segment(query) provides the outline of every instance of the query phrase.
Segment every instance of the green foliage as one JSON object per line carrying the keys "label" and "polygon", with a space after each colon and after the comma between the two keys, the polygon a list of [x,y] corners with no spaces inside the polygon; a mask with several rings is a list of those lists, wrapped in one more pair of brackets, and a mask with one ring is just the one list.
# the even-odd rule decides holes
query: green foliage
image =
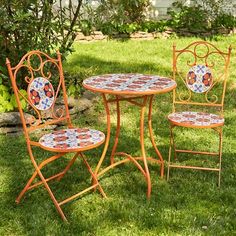
{"label": "green foliage", "polygon": [[194,1],[191,6],[183,4],[182,2],[177,1],[173,3],[171,8],[169,8],[168,13],[171,17],[169,21],[170,26],[176,29],[186,29],[191,32],[198,31],[209,31],[214,30],[218,28],[223,27],[227,29],[231,29],[235,27],[236,23],[235,17],[230,14],[225,12],[223,8],[229,0],[207,0],[205,1]]}
{"label": "green foliage", "polygon": [[0,39],[1,55],[1,64],[4,64],[5,57],[8,57],[11,61],[13,65],[27,52],[33,49],[37,49],[48,52],[57,47],[61,48],[65,51],[69,50],[70,45],[65,40],[64,30],[69,30],[70,27],[64,12],[60,10],[60,14],[54,14],[53,9],[55,1],[39,1],[35,2],[34,0],[24,1],[23,0],[17,1],[7,1],[3,0],[0,9],[1,18],[0,21],[0,29],[1,35]]}
{"label": "green foliage", "polygon": [[[195,0],[195,2],[199,4],[199,5],[203,10],[207,12],[208,16],[208,21],[211,22],[212,29],[223,28],[231,30],[232,29],[236,26],[236,18],[231,13],[236,11],[236,6],[234,5],[232,5],[232,1],[230,0],[204,0],[198,1],[200,0]],[[224,7],[228,5],[232,6],[231,12],[226,12],[224,9]]]}
{"label": "green foliage", "polygon": [[82,33],[87,36],[88,35],[90,35],[92,31],[92,25],[91,21],[84,19],[79,22],[79,27]]}
{"label": "green foliage", "polygon": [[207,32],[222,27],[228,29],[232,29],[236,24],[235,18],[229,13],[223,11],[224,8],[231,0],[199,0],[191,1],[191,5],[186,4],[182,1],[177,1],[173,3],[171,8],[169,8],[168,13],[171,17],[171,19],[167,21],[162,21],[158,20],[154,21],[149,21],[145,20],[145,13],[148,9],[150,5],[150,1],[144,0],[109,0],[107,1],[103,0],[98,6],[94,8],[87,4],[83,6],[84,13],[82,17],[84,20],[80,27],[83,32],[87,35],[91,33],[94,29],[101,30],[104,34],[111,35],[119,33],[131,34],[138,31],[153,32],[157,31],[162,32],[169,26],[177,30],[182,29],[193,33],[200,32]]}
{"label": "green foliage", "polygon": [[[75,25],[79,15],[82,0],[78,0],[77,5],[72,6],[70,3],[68,7],[62,6],[62,1],[50,0],[41,0],[37,1],[33,0],[10,0],[12,1],[2,0],[0,6],[0,65],[4,65],[6,57],[10,59],[12,66],[16,65],[24,54],[31,50],[37,49],[50,54],[58,48],[64,55],[71,51],[72,44],[76,35],[76,29]],[[11,104],[10,99],[12,92],[10,88],[10,81],[8,78],[8,74],[5,67],[1,66],[0,68],[1,82],[0,112],[13,110],[14,106]]]}
{"label": "green foliage", "polygon": [[215,19],[212,26],[214,28],[223,28],[221,27],[228,29],[232,29],[236,27],[236,18],[233,16],[225,13],[221,13],[223,14],[218,15]]}
{"label": "green foliage", "polygon": [[130,34],[137,31],[139,27],[140,26],[136,23],[129,23],[131,24],[127,24],[119,25],[118,28],[117,27],[119,33],[125,33]]}
{"label": "green foliage", "polygon": [[6,86],[1,84],[0,87],[0,112],[10,111],[14,108],[11,102],[11,97],[12,97],[10,93],[9,92],[8,86],[7,88]]}
{"label": "green foliage", "polygon": [[95,72],[96,74],[96,69],[92,68],[93,67],[86,68],[86,69],[80,66],[81,63],[77,63],[77,64],[72,67],[74,68],[68,68],[67,65],[66,63],[64,67],[68,69],[65,71],[65,75],[66,81],[65,79],[67,91],[67,95],[70,96],[77,98],[81,95],[84,90],[82,83],[84,79],[89,77],[90,76],[94,75]]}
{"label": "green foliage", "polygon": [[112,1],[117,3],[115,4],[118,6],[122,6],[124,14],[130,22],[136,22],[140,23],[145,19],[145,15],[144,13],[146,12],[147,8],[150,4],[150,1],[148,0],[128,0],[130,1],[124,0],[119,0],[115,1],[114,0]]}
{"label": "green foliage", "polygon": [[180,2],[175,2],[172,4],[173,8],[168,9],[168,14],[172,17],[169,21],[170,26],[176,29],[186,29],[190,31],[202,29],[207,30],[205,29],[209,28],[207,17],[207,13],[198,6],[192,5],[194,6],[187,6]]}
{"label": "green foliage", "polygon": [[88,4],[83,4],[83,10],[82,23],[80,26],[81,29],[86,35],[92,32],[93,29],[101,30],[105,34],[110,35],[114,33],[132,33],[137,31],[141,29],[141,25],[145,20],[145,13],[150,4],[150,0],[132,0],[128,1],[124,0],[110,0],[108,1],[102,0],[96,9],[94,9]]}
{"label": "green foliage", "polygon": [[158,32],[162,32],[166,30],[167,26],[167,21],[163,20],[159,21],[145,21],[141,23],[140,28],[141,26],[141,31],[148,32],[153,32],[157,31]]}
{"label": "green foliage", "polygon": [[10,111],[14,109],[14,104],[12,103],[12,99],[13,95],[11,95],[9,87],[8,87],[3,84],[3,80],[8,78],[3,74],[1,75],[0,76],[0,112]]}
{"label": "green foliage", "polygon": [[102,34],[110,35],[118,33],[121,34],[125,33],[126,34],[130,34],[138,31],[149,32],[162,32],[166,29],[167,25],[167,22],[165,21],[144,21],[140,23],[133,22],[135,23],[119,24],[114,24],[110,22],[105,23],[102,25],[100,30],[104,33]]}
{"label": "green foliage", "polygon": [[108,22],[109,21],[115,23],[131,23],[135,22],[139,23],[143,21],[145,18],[145,13],[147,9],[150,4],[150,0],[128,0],[130,1],[124,0],[102,0],[101,3],[97,9],[97,12],[104,15],[101,15],[103,19]]}
{"label": "green foliage", "polygon": [[[0,113],[14,110],[17,106],[15,95],[13,94],[12,93],[9,87],[8,87],[2,83],[4,77],[5,80],[7,78],[3,76],[5,75],[0,75],[3,77],[0,77]],[[26,99],[20,98],[21,105],[23,109],[25,109],[27,104],[25,100]],[[27,92],[25,90],[21,89],[20,92],[23,96],[27,96]]]}
{"label": "green foliage", "polygon": [[[220,15],[222,15],[224,12],[223,8],[229,4],[232,4],[232,0],[194,0],[192,1],[195,6],[199,6],[200,8],[206,12],[207,12],[208,18],[209,21],[212,22]],[[224,13],[229,14],[231,13],[226,13],[226,12]]]}
{"label": "green foliage", "polygon": [[78,70],[75,74],[72,70],[70,73],[66,72],[65,75],[66,80],[67,94],[69,96],[75,97],[79,97],[81,95],[82,89],[82,80],[83,76]]}
{"label": "green foliage", "polygon": [[111,35],[115,32],[117,32],[116,29],[116,27],[113,23],[109,22],[104,22],[106,23],[101,24],[99,29],[101,30],[103,34],[107,35]]}

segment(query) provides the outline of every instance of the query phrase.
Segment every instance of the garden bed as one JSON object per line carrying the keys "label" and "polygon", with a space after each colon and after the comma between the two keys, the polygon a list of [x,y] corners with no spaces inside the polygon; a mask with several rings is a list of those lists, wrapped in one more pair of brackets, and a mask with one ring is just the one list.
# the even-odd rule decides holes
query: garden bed
{"label": "garden bed", "polygon": [[130,34],[126,33],[118,33],[110,35],[105,35],[100,31],[95,31],[90,34],[92,35],[85,35],[81,32],[78,32],[75,41],[80,42],[88,42],[101,41],[111,39],[119,39],[123,40],[127,39],[134,40],[151,40],[159,38],[168,38],[172,36],[173,35],[177,36],[192,37],[210,37],[214,35],[222,35],[227,36],[232,35],[236,33],[236,29],[230,30],[232,29],[228,29],[221,27],[223,28],[219,28],[209,31],[199,30],[179,29],[175,29],[169,28],[162,32],[152,32],[152,33],[140,31],[135,32]]}

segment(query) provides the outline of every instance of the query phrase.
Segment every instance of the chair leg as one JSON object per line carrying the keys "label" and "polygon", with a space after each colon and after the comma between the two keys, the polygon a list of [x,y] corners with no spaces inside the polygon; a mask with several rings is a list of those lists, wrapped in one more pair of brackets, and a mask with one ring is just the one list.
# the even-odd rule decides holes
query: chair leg
{"label": "chair leg", "polygon": [[[38,166],[31,152],[30,153],[31,160],[34,166],[36,171],[42,182],[49,194],[49,195],[53,202],[57,210],[61,217],[64,221],[68,221],[67,220],[59,204],[51,190],[49,186],[40,169],[45,165],[50,162],[61,157],[64,154],[59,154],[50,158],[47,160],[43,162]],[[27,184],[31,181],[32,182],[33,177],[35,173],[34,173],[30,180]]]}
{"label": "chair leg", "polygon": [[[35,178],[36,178],[37,174],[38,174],[36,170],[35,170],[33,174],[27,183],[24,188],[20,193],[16,199],[16,203],[19,204],[21,199],[25,193],[30,187],[30,186]],[[40,169],[47,164],[59,158],[63,155],[65,154],[62,153],[58,154],[47,159],[40,163],[40,164],[38,167],[33,157],[31,157],[32,162],[35,163],[36,166]]]}
{"label": "chair leg", "polygon": [[168,159],[168,163],[167,176],[167,181],[169,181],[170,165],[171,156],[172,148],[170,143],[169,152]]}
{"label": "chair leg", "polygon": [[36,177],[37,175],[37,171],[35,171],[32,176],[27,183],[24,188],[20,193],[16,199],[16,203],[19,204],[21,199],[30,186],[33,181]]}
{"label": "chair leg", "polygon": [[170,144],[169,149],[168,162],[167,177],[167,181],[169,181],[170,165],[171,159],[172,147],[173,145],[175,158],[176,160],[176,155],[174,141],[173,132],[172,128],[173,130],[173,126],[171,124],[170,126],[170,141],[168,142],[170,142],[169,146]]}
{"label": "chair leg", "polygon": [[175,160],[179,159],[177,157],[176,147],[174,137],[173,128],[176,126],[171,126],[170,130],[171,132],[172,141],[172,145],[174,150],[174,156]]}
{"label": "chair leg", "polygon": [[30,157],[35,169],[35,171],[30,179],[27,183],[23,190],[21,192],[19,196],[17,197],[16,202],[19,203],[20,201],[20,200],[24,194],[29,188],[33,181],[36,177],[38,175],[49,194],[57,210],[61,217],[64,221],[68,221],[67,220],[60,206],[52,192],[48,184],[41,171],[42,167],[51,162],[59,158],[63,155],[63,153],[53,156],[44,161],[39,165],[38,166],[32,154],[32,152],[30,152]]}
{"label": "chair leg", "polygon": [[219,172],[218,183],[218,187],[220,187],[221,179],[221,170],[222,156],[222,143],[223,141],[222,136],[223,138],[222,131],[222,127],[219,131]]}
{"label": "chair leg", "polygon": [[93,172],[89,164],[86,160],[83,154],[81,153],[78,154],[81,156],[81,157],[88,170],[92,177],[93,181],[93,185],[98,184],[98,189],[100,193],[101,193],[104,198],[108,198],[107,197],[103,189],[98,181],[97,177],[96,176]]}
{"label": "chair leg", "polygon": [[[37,186],[41,184],[43,184],[48,192],[57,210],[61,217],[64,221],[68,221],[67,220],[60,206],[61,205],[63,205],[57,201],[49,186],[47,182],[51,179],[56,178],[59,180],[63,177],[73,164],[78,156],[79,155],[81,156],[86,166],[92,177],[94,182],[98,188],[102,196],[106,198],[106,194],[105,193],[100,185],[96,176],[92,171],[91,167],[90,166],[83,156],[83,154],[78,152],[75,155],[70,161],[62,172],[54,176],[47,179],[46,180],[41,171],[42,167],[54,160],[58,159],[59,158],[65,154],[58,154],[49,158],[38,165],[37,164],[33,156],[30,156],[33,164],[35,168],[35,170],[33,174],[29,180],[24,188],[19,195],[16,200],[17,203],[19,203],[21,199],[27,190]],[[33,181],[37,176],[38,175],[41,180],[35,184],[31,185]]]}
{"label": "chair leg", "polygon": [[[216,151],[215,153],[209,152],[196,151],[184,150],[177,150],[178,152],[187,153],[197,154],[210,155],[218,156],[219,160],[219,168],[210,168],[204,167],[206,168],[195,166],[174,166],[172,167],[179,168],[194,169],[203,170],[207,170],[218,171],[218,185],[220,188],[221,178],[221,173],[222,155],[222,143],[223,136],[222,127],[218,128],[212,128],[218,133],[219,137],[219,143],[218,154]],[[177,154],[174,139],[173,130],[174,126],[171,126],[170,129],[170,144],[169,151],[168,164],[167,177],[167,181],[169,180],[170,164],[171,162],[172,146],[174,150],[177,158]]]}
{"label": "chair leg", "polygon": [[39,168],[36,169],[39,176],[43,183],[51,198],[58,212],[63,220],[63,221],[67,221],[67,220],[58,202],[55,197],[46,181]]}
{"label": "chair leg", "polygon": [[66,167],[62,172],[62,176],[61,174],[57,179],[59,181],[63,178],[72,165],[73,165],[79,154],[80,153],[76,153],[72,160],[70,160],[70,161]]}

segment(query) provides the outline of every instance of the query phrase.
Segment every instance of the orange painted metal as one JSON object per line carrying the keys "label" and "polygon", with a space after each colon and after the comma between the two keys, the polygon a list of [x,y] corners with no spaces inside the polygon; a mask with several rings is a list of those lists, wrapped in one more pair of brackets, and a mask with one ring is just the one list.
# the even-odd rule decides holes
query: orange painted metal
{"label": "orange painted metal", "polygon": [[[219,109],[220,116],[223,117],[224,100],[229,67],[230,61],[231,49],[231,45],[225,53],[211,43],[204,41],[197,41],[190,44],[183,49],[176,49],[175,43],[173,46],[173,79],[177,82],[178,86],[173,92],[173,112],[179,111],[183,111],[183,106],[188,111],[196,107],[207,110],[213,108],[217,114]],[[222,154],[222,130],[223,124],[213,124],[197,126],[182,122],[184,123],[175,122],[170,120],[170,144],[168,162],[167,181],[169,178],[170,168],[177,168],[192,169],[212,171],[218,171],[218,184],[220,187]],[[218,133],[219,137],[219,146],[217,152],[211,152],[177,149],[175,143],[173,129],[179,126],[190,128],[195,128],[212,129]],[[201,100],[198,101],[194,100],[194,92],[188,87],[184,76],[188,76],[179,69],[179,62],[185,63],[185,67],[188,68],[201,64],[206,66],[215,72],[214,79],[208,91],[202,92]],[[172,151],[173,147],[175,160],[177,157],[177,153],[183,153],[198,154],[212,156],[218,156],[219,159],[217,168],[194,166],[178,165],[171,161]],[[216,86],[221,86],[221,90],[216,93],[213,91]],[[188,56],[188,59],[183,59],[183,55]],[[181,89],[180,89],[179,85],[183,85]],[[181,109],[178,107],[181,105]],[[182,88],[185,87],[185,90]]]}
{"label": "orange painted metal", "polygon": [[149,105],[148,122],[149,132],[151,141],[154,149],[156,153],[159,158],[160,162],[159,162],[161,165],[161,177],[165,176],[164,175],[164,161],[160,152],[157,147],[155,143],[152,127],[152,109],[153,97],[155,96],[151,96],[150,99]]}
{"label": "orange painted metal", "polygon": [[[91,145],[89,147],[81,147],[68,151],[68,149],[63,149],[65,150],[55,148],[47,150],[52,151],[56,154],[39,163],[37,162],[33,152],[33,147],[43,148],[41,144],[38,142],[31,140],[31,133],[36,130],[46,128],[48,125],[57,124],[61,122],[66,122],[67,128],[73,128],[69,112],[64,78],[61,58],[61,54],[57,51],[57,58],[52,58],[45,53],[37,50],[29,52],[23,56],[19,63],[14,67],[11,66],[10,61],[6,58],[6,63],[19,110],[20,116],[22,121],[23,129],[30,158],[35,170],[33,174],[15,201],[19,203],[24,194],[29,190],[42,185],[46,188],[58,212],[63,220],[67,221],[64,213],[61,208],[62,205],[97,187],[103,197],[107,197],[106,196],[95,175],[85,158],[82,152],[86,150],[94,148],[102,144],[104,142],[100,142],[95,145]],[[59,181],[67,172],[74,163],[78,156],[82,159],[85,165],[91,175],[94,182],[93,185],[74,195],[59,202],[55,197],[48,184],[49,181],[55,179]],[[29,98],[22,91],[18,85],[25,83],[29,85],[36,77],[42,77],[55,83],[54,87],[56,87],[55,94],[55,99],[50,109],[52,118],[51,120],[44,122],[44,114],[34,106]],[[68,163],[64,170],[50,177],[45,178],[41,170],[46,165],[64,156],[69,152],[74,152],[75,154],[73,158]],[[35,119],[29,121],[27,125],[24,116],[24,112],[21,103],[23,99],[26,102],[28,107],[33,111]],[[62,96],[62,106],[58,109],[55,104],[55,100]],[[36,177],[40,177],[40,181],[33,183]],[[44,151],[47,148],[43,147]]]}
{"label": "orange painted metal", "polygon": [[[136,165],[145,178],[147,185],[147,198],[150,198],[151,194],[151,180],[148,165],[148,161],[151,161],[161,165],[161,178],[164,174],[164,161],[161,154],[158,149],[155,143],[152,128],[152,108],[153,98],[155,94],[165,93],[171,91],[177,86],[173,82],[172,86],[166,89],[159,90],[145,91],[130,91],[128,90],[124,91],[116,90],[114,87],[110,89],[103,89],[100,85],[98,89],[92,85],[94,84],[86,84],[84,81],[83,86],[87,89],[96,92],[101,93],[103,100],[107,118],[107,133],[105,145],[102,155],[94,173],[99,177],[103,176],[107,172],[115,167],[125,163],[132,162]],[[140,107],[140,133],[139,135],[141,151],[141,157],[134,157],[124,152],[116,152],[118,144],[120,132],[120,118],[121,120],[120,103],[121,101],[125,101],[133,105]],[[110,111],[109,104],[113,103],[117,104],[116,105],[116,111],[117,120],[115,137],[115,141],[113,146],[110,158],[111,164],[103,169],[101,168],[104,161],[109,144],[110,138],[111,125],[110,118]],[[151,142],[156,153],[158,158],[148,157],[146,155],[144,140],[144,127],[145,111],[148,106],[148,129],[150,137]],[[115,161],[115,156],[117,157],[120,156],[125,158],[123,159]],[[143,166],[137,162],[140,161],[143,163]],[[123,74],[116,76],[124,76]],[[119,80],[119,82],[122,87],[122,84]],[[116,98],[111,98],[112,95]],[[104,75],[107,77],[108,75]]]}
{"label": "orange painted metal", "polygon": [[114,158],[116,150],[118,143],[120,131],[120,110],[119,99],[116,95],[116,101],[115,99],[116,105],[117,121],[116,129],[115,140],[112,150],[111,155],[111,164],[115,163],[114,162]]}
{"label": "orange painted metal", "polygon": [[[177,86],[175,85],[164,89],[158,90],[154,90],[138,91],[130,90],[122,91],[113,89],[109,90],[101,88],[96,88],[90,85],[87,85],[86,83],[82,83],[85,88],[94,92],[105,94],[117,95],[124,98],[121,99],[123,100],[127,100],[127,98],[132,101],[132,98],[141,97],[145,95],[150,95],[166,93],[171,91]],[[166,78],[164,79],[169,80],[169,78]],[[162,77],[163,79],[165,78],[163,77]]]}
{"label": "orange painted metal", "polygon": [[142,107],[141,106],[140,121],[140,139],[141,151],[143,159],[144,167],[146,173],[147,189],[147,197],[150,198],[151,190],[151,182],[149,170],[147,162],[145,149],[144,144],[144,118],[146,105],[148,97],[146,96],[145,95],[143,101],[144,103]]}

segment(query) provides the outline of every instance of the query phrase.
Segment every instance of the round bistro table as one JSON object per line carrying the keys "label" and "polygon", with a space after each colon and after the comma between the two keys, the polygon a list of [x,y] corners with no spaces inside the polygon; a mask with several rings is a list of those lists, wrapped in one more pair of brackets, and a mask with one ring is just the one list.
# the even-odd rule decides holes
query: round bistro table
{"label": "round bistro table", "polygon": [[[152,128],[152,104],[154,95],[168,92],[172,90],[176,87],[176,83],[174,80],[156,75],[132,74],[108,74],[104,75],[99,75],[88,78],[83,81],[83,86],[90,91],[101,94],[103,98],[107,119],[107,132],[105,144],[101,157],[95,170],[95,175],[99,177],[109,170],[119,165],[130,161],[134,163],[144,176],[147,183],[147,197],[150,198],[151,192],[151,182],[148,164],[148,160],[156,162],[160,165],[160,174],[162,178],[164,174],[164,161],[155,143]],[[140,113],[140,135],[141,157],[134,157],[124,152],[116,152],[116,150],[118,143],[120,131],[120,101],[126,101],[141,108]],[[111,103],[116,103],[116,110],[117,120],[115,140],[112,150],[110,159],[112,164],[101,170],[100,169],[104,160],[109,145],[111,125],[110,118],[110,111],[109,104]],[[144,142],[144,126],[145,110],[148,106],[148,127],[151,143],[157,155],[157,158],[147,157],[146,154]],[[113,158],[116,156],[123,156],[124,159],[117,161]],[[137,161],[139,160],[143,161],[143,166]]]}

